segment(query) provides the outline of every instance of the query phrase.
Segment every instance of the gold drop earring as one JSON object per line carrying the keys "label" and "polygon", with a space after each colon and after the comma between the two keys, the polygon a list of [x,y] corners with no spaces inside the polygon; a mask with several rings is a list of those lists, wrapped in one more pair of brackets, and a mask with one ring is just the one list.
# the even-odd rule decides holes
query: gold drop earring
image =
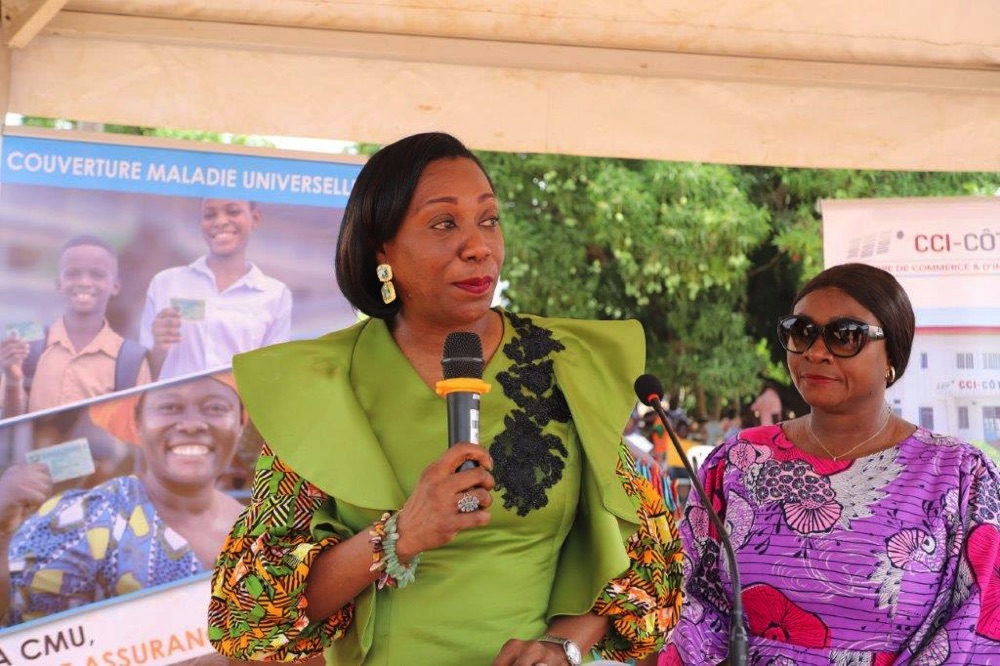
{"label": "gold drop earring", "polygon": [[386,263],[382,263],[377,266],[376,271],[377,277],[381,283],[381,296],[384,303],[389,304],[396,299],[396,293],[392,282],[393,276],[392,269],[390,265]]}

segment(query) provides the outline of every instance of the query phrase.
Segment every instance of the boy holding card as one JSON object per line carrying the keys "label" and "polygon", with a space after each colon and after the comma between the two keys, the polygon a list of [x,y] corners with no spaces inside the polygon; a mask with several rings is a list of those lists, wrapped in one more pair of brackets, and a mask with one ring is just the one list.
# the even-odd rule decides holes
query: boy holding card
{"label": "boy holding card", "polygon": [[[67,242],[60,252],[56,287],[65,300],[64,313],[46,330],[34,323],[8,324],[0,348],[0,359],[3,418],[49,408],[109,393],[118,389],[151,382],[151,370],[144,351],[134,342],[127,342],[111,328],[106,319],[107,302],[120,290],[117,259],[113,249],[105,241],[93,236],[78,236]],[[130,357],[127,380],[121,379],[119,361],[124,354]]]}
{"label": "boy holding card", "polygon": [[260,224],[262,214],[254,202],[242,200],[205,199],[201,206],[201,228],[208,252],[189,265],[166,269],[155,276],[149,286],[140,329],[140,341],[150,349],[154,375],[161,379],[228,366],[234,354],[290,339],[292,294],[285,284],[265,274],[247,259],[247,245],[252,233]]}

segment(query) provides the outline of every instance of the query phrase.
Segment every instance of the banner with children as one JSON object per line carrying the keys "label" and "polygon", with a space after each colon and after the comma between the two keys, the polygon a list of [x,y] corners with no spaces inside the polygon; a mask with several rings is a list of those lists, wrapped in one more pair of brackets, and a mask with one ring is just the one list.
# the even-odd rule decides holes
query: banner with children
{"label": "banner with children", "polygon": [[906,419],[931,430],[953,434],[978,445],[1000,461],[1000,261],[1000,198],[971,197],[868,200],[826,200],[822,202],[825,265],[829,266],[854,261],[872,264],[893,274],[909,294],[916,316],[916,333],[907,373],[888,392],[893,408]]}
{"label": "banner with children", "polygon": [[[333,263],[342,211],[361,164],[351,156],[329,159],[259,149],[49,132],[5,135],[0,175],[0,290],[3,336],[0,346],[0,610],[0,663],[62,663],[89,663],[119,663],[116,646],[146,644],[141,623],[99,627],[123,604],[141,614],[156,612],[159,635],[189,637],[205,614],[186,605],[160,605],[159,594],[208,596],[207,570],[245,502],[260,442],[243,436],[244,413],[228,370],[233,354],[292,339],[316,336],[354,323],[357,317],[336,286]],[[197,640],[178,652],[165,643],[162,658],[152,654],[145,664],[174,663],[212,650]],[[78,626],[87,646],[73,644]]]}

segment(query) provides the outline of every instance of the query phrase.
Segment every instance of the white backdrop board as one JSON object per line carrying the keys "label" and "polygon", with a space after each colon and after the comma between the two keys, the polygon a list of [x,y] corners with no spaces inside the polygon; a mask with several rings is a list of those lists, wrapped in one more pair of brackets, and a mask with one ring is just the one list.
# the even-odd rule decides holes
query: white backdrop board
{"label": "white backdrop board", "polygon": [[1000,449],[1000,198],[919,198],[875,200],[823,200],[824,258],[826,266],[855,261],[871,264],[893,273],[906,290],[915,310],[917,331],[906,375],[888,392],[891,402],[904,418],[934,430]]}

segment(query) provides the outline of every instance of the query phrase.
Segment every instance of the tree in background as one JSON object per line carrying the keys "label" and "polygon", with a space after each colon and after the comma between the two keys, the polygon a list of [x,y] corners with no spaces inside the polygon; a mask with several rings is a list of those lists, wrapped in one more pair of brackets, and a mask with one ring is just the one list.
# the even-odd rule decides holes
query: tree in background
{"label": "tree in background", "polygon": [[785,315],[794,295],[805,282],[823,269],[822,242],[822,220],[818,202],[823,199],[852,199],[945,196],[991,196],[1000,189],[1000,173],[927,172],[903,172],[742,167],[744,189],[752,202],[768,211],[771,222],[770,235],[751,255],[753,265],[748,276],[748,332],[753,338],[768,338],[771,359],[774,366],[772,378],[788,384],[787,374],[783,374],[785,353],[774,340],[774,327],[779,317]]}
{"label": "tree in background", "polygon": [[746,334],[745,309],[750,253],[768,238],[771,231],[767,210],[751,202],[741,187],[739,170],[725,166],[532,154],[482,153],[481,157],[494,180],[502,207],[502,223],[509,243],[503,278],[510,282],[504,293],[512,309],[552,316],[610,319],[636,318],[643,324],[647,339],[647,369],[660,376],[669,392],[686,397],[700,413],[717,412],[724,398],[754,391],[767,358]]}
{"label": "tree in background", "polygon": [[[503,225],[509,241],[504,278],[510,282],[505,294],[512,309],[548,315],[605,319],[638,318],[647,335],[647,369],[659,375],[670,392],[684,397],[683,405],[699,414],[717,418],[724,404],[739,406],[752,400],[766,379],[785,386],[786,404],[795,397],[773,329],[801,285],[823,268],[820,199],[990,195],[1000,186],[999,174],[898,172],[745,167],[532,154],[480,153],[503,205]],[[806,406],[792,402],[799,414]]]}

